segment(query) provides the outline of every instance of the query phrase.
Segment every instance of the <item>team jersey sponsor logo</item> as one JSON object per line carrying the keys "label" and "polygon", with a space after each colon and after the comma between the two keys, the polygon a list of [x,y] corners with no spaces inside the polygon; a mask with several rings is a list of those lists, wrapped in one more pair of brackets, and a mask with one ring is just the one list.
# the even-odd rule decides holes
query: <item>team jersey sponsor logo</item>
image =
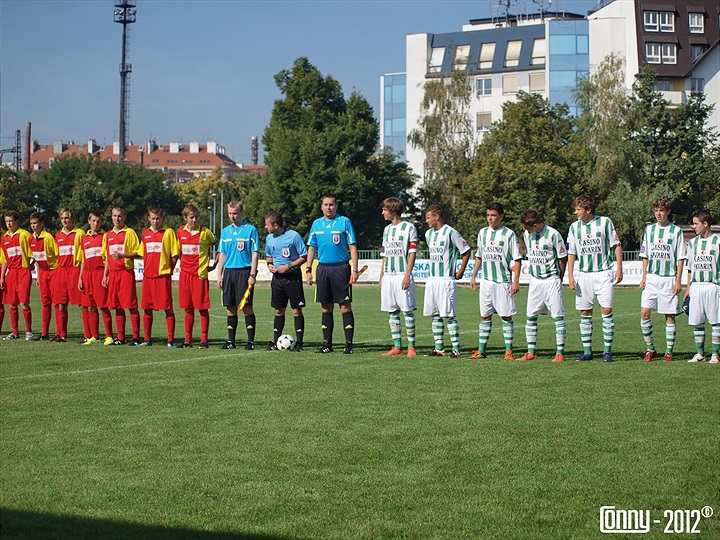
{"label": "team jersey sponsor logo", "polygon": [[100,257],[101,255],[101,247],[89,247],[91,248],[87,248],[83,251],[85,252],[85,257],[88,258]]}
{"label": "team jersey sponsor logo", "polygon": [[162,243],[160,242],[149,242],[145,244],[145,252],[148,253],[160,253],[162,250]]}
{"label": "team jersey sponsor logo", "polygon": [[183,244],[182,247],[182,254],[185,255],[198,255],[200,251],[199,246],[200,245],[194,244],[189,245],[187,244]]}
{"label": "team jersey sponsor logo", "polygon": [[117,244],[109,246],[109,252],[111,255],[120,254],[124,253],[124,244]]}
{"label": "team jersey sponsor logo", "polygon": [[33,256],[36,261],[47,261],[47,254],[43,251],[33,251]]}
{"label": "team jersey sponsor logo", "polygon": [[8,258],[20,256],[22,252],[21,248],[18,246],[13,246],[15,247],[10,247],[6,249],[7,256]]}
{"label": "team jersey sponsor logo", "polygon": [[74,244],[72,245],[63,245],[59,246],[59,255],[62,256],[67,256],[74,255]]}
{"label": "team jersey sponsor logo", "polygon": [[288,258],[290,255],[290,249],[286,247],[287,248],[282,248],[281,252],[283,257]]}

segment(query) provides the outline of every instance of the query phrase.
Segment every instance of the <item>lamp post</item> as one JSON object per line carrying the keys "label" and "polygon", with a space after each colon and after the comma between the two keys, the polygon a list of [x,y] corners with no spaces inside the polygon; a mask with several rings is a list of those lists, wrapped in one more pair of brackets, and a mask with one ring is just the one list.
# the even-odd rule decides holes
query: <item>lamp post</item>
{"label": "lamp post", "polygon": [[127,79],[132,70],[132,65],[126,62],[128,25],[136,22],[137,13],[136,4],[136,0],[118,0],[115,2],[114,17],[114,22],[119,23],[123,25],[122,45],[122,57],[120,68],[121,86],[119,140],[119,163],[124,163],[125,157],[125,147],[127,138],[129,110],[129,95],[127,91]]}
{"label": "lamp post", "polygon": [[212,232],[217,235],[216,226],[217,222],[216,215],[217,217],[216,210],[216,199],[217,193],[213,192],[212,195],[213,200],[212,221]]}

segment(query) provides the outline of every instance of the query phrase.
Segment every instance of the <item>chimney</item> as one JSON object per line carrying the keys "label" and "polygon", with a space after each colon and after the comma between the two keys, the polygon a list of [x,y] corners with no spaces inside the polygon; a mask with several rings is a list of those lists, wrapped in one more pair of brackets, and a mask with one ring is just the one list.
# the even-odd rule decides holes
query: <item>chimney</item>
{"label": "chimney", "polygon": [[120,142],[118,141],[114,141],[113,144],[113,155],[119,155],[120,153]]}
{"label": "chimney", "polygon": [[56,154],[62,154],[63,150],[63,146],[64,146],[61,140],[57,140],[54,142],[53,149],[53,153]]}
{"label": "chimney", "polygon": [[25,152],[23,162],[23,169],[26,171],[30,171],[31,165],[31,143],[32,145],[31,136],[31,122],[26,122],[25,148]]}
{"label": "chimney", "polygon": [[170,153],[179,153],[180,151],[180,146],[181,148],[180,142],[170,142]]}
{"label": "chimney", "polygon": [[98,148],[94,139],[89,139],[87,145],[87,152],[92,155]]}
{"label": "chimney", "polygon": [[194,141],[190,142],[190,153],[199,153],[199,144],[197,141]]}
{"label": "chimney", "polygon": [[214,141],[208,141],[207,146],[207,152],[211,154],[217,154],[218,152],[218,146],[216,142]]}
{"label": "chimney", "polygon": [[148,140],[146,150],[148,154],[150,154],[157,150],[157,144],[155,139],[150,139],[152,140]]}

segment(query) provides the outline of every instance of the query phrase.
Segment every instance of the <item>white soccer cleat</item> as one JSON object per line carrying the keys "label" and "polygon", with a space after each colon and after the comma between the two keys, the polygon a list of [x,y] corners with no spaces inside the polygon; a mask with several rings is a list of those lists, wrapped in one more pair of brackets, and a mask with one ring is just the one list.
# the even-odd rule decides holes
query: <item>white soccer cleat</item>
{"label": "white soccer cleat", "polygon": [[711,358],[708,363],[711,364],[716,364],[720,363],[720,354],[713,354]]}
{"label": "white soccer cleat", "polygon": [[698,353],[696,353],[689,361],[688,359],[688,363],[697,363],[702,362],[705,360],[705,356],[702,355]]}

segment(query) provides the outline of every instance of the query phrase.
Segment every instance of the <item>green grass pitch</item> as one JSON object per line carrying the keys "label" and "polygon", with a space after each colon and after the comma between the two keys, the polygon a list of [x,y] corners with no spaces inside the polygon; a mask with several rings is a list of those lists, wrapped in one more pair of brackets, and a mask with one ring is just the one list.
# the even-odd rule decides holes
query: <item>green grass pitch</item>
{"label": "green grass pitch", "polygon": [[[379,290],[375,285],[355,288],[356,354],[314,354],[321,338],[319,305],[306,308],[306,352],[265,352],[273,318],[267,285],[258,287],[255,295],[259,351],[219,350],[226,336],[224,308],[211,309],[211,349],[166,349],[164,316],[156,312],[152,348],[81,346],[79,312],[71,308],[71,343],[0,341],[0,538],[148,538],[215,539],[244,538],[599,538],[599,507],[650,510],[657,523],[645,537],[666,537],[664,510],[713,508],[715,515],[697,523],[702,538],[720,537],[720,480],[718,460],[720,366],[686,363],[695,350],[685,315],[679,316],[675,363],[641,362],[644,346],[639,328],[639,290],[619,289],[616,293],[615,363],[572,362],[580,348],[578,321],[571,292],[566,290],[568,340],[565,363],[553,364],[554,326],[547,316],[540,319],[538,362],[504,362],[501,323],[495,318],[488,360],[466,359],[477,344],[478,296],[465,286],[459,287],[459,312],[464,360],[423,357],[432,347],[429,319],[417,314],[418,358],[380,357],[391,345],[386,314],[379,312]],[[518,294],[514,349],[517,357],[524,352],[524,309],[527,289]],[[657,349],[664,350],[664,320],[654,315]],[[595,350],[601,350],[600,316],[595,314]],[[182,312],[177,310],[177,342],[183,338]],[[342,343],[341,326],[336,312],[336,343]],[[39,328],[40,307],[34,303],[34,327]],[[3,333],[9,332],[7,311]]]}

